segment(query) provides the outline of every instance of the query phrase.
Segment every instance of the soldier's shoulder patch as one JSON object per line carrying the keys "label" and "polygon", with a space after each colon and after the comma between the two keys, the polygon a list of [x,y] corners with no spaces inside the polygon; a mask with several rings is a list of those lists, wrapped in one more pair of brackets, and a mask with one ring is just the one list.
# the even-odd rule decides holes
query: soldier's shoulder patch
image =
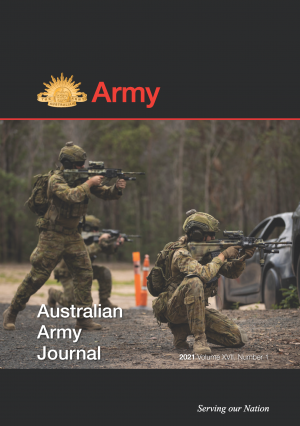
{"label": "soldier's shoulder patch", "polygon": [[185,248],[179,248],[179,249],[175,251],[174,257],[185,256],[191,257],[191,253]]}

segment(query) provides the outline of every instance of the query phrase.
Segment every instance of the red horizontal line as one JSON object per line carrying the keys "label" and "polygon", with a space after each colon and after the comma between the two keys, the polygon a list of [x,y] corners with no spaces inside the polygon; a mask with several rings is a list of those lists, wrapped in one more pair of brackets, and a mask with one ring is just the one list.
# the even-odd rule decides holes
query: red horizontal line
{"label": "red horizontal line", "polygon": [[261,120],[287,120],[285,121],[292,120],[300,120],[300,116],[299,118],[0,118],[0,120],[56,120],[123,120],[121,121],[130,120],[170,120],[191,120],[196,121],[196,120],[200,121],[209,120],[230,120],[243,121],[252,120],[256,121]]}

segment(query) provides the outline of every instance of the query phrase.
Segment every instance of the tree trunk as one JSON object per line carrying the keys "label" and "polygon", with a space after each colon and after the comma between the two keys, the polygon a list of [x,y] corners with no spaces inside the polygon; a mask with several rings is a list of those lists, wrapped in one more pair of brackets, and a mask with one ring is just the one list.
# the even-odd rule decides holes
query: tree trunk
{"label": "tree trunk", "polygon": [[211,151],[215,143],[216,127],[216,122],[215,120],[211,120],[210,133],[210,137],[209,141],[206,146],[206,158],[205,179],[205,212],[209,214],[209,199],[210,193],[209,195],[210,188],[210,184],[211,162]]}
{"label": "tree trunk", "polygon": [[280,178],[279,174],[280,164],[280,153],[279,155],[280,149],[280,142],[279,138],[280,126],[280,122],[276,120],[276,139],[274,149],[275,158],[276,162],[275,169],[275,175],[276,195],[276,214],[279,214],[281,211],[281,207],[280,188]]}
{"label": "tree trunk", "polygon": [[[7,172],[7,157],[6,148],[10,130],[11,123],[3,120],[1,127],[1,140],[0,161],[0,165],[4,172]],[[7,261],[7,252],[6,229],[6,220],[5,215],[3,210],[0,210],[0,224],[1,246],[1,253],[2,261]]]}
{"label": "tree trunk", "polygon": [[185,133],[185,121],[181,120],[179,123],[179,138],[178,161],[178,203],[177,207],[178,207],[177,211],[178,225],[178,238],[182,233],[182,226],[183,204],[183,161],[184,155]]}
{"label": "tree trunk", "polygon": [[147,236],[148,243],[152,243],[152,200],[153,196],[152,193],[153,181],[152,168],[152,164],[153,152],[152,154],[153,139],[151,136],[148,142],[147,156],[148,160],[147,175],[147,185],[148,199],[146,216],[147,218],[147,225],[148,229]]}

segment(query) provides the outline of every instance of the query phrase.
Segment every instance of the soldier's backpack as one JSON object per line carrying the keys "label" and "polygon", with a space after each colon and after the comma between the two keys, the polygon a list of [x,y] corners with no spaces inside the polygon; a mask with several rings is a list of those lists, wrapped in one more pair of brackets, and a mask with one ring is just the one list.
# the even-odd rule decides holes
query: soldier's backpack
{"label": "soldier's backpack", "polygon": [[175,242],[171,242],[165,245],[164,249],[158,253],[157,258],[155,265],[150,272],[147,278],[147,287],[150,294],[155,297],[159,296],[168,287],[169,283],[173,277],[171,275],[171,265],[174,253],[179,248],[186,247],[186,243],[180,241]]}
{"label": "soldier's backpack", "polygon": [[47,194],[48,184],[49,178],[53,175],[54,171],[50,170],[47,174],[41,175],[41,174],[34,176],[37,180],[35,182],[30,196],[26,203],[31,211],[39,216],[44,216],[47,211],[49,206],[49,202]]}

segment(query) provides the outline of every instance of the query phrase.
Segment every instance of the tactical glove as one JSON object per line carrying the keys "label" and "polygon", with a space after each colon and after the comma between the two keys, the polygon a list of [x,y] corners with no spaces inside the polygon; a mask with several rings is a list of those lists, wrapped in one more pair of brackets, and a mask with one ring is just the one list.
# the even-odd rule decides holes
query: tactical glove
{"label": "tactical glove", "polygon": [[253,256],[256,249],[257,248],[247,248],[249,249],[245,249],[245,259],[249,259]]}
{"label": "tactical glove", "polygon": [[230,247],[229,247],[224,251],[222,253],[226,260],[227,259],[234,258],[238,258],[240,246],[232,246]]}

